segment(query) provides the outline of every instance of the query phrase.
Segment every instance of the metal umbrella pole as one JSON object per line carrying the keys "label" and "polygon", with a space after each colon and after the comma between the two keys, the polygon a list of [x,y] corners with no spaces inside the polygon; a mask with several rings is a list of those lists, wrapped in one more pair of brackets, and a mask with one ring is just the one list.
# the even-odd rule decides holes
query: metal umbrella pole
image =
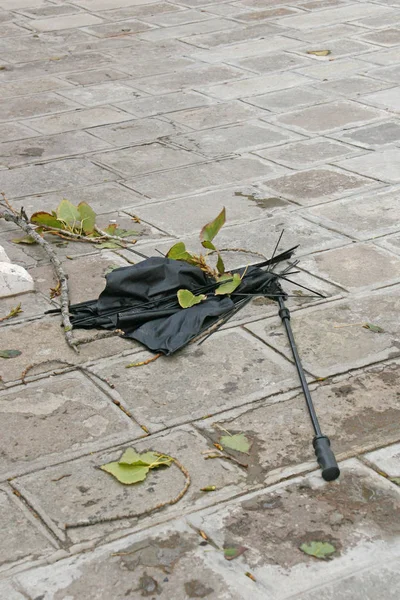
{"label": "metal umbrella pole", "polygon": [[337,479],[340,475],[340,471],[335,457],[330,445],[330,441],[328,437],[322,433],[312,400],[310,392],[292,331],[290,321],[290,311],[285,305],[282,297],[279,297],[279,315],[285,327],[302,388],[304,394],[315,435],[313,439],[313,445],[318,464],[322,470],[322,476],[324,480],[329,481]]}

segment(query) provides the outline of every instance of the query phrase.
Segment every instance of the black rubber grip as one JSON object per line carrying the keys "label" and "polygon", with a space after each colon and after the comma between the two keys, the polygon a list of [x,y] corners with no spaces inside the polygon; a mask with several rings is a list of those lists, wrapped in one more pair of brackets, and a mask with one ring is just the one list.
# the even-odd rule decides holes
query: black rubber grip
{"label": "black rubber grip", "polygon": [[338,478],[340,474],[340,470],[333,452],[330,446],[330,439],[326,436],[319,436],[314,438],[313,443],[318,464],[322,470],[322,476],[325,481],[332,481]]}

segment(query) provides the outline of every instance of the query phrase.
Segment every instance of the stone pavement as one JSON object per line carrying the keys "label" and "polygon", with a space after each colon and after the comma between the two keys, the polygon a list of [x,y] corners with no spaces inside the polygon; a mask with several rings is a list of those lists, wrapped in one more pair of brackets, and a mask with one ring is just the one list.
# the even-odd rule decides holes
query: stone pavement
{"label": "stone pavement", "polygon": [[[325,294],[325,300],[303,297],[297,284],[288,284],[293,327],[322,423],[341,462],[342,475],[336,483],[323,483],[311,447],[312,432],[295,370],[275,304],[258,298],[205,344],[137,369],[126,370],[127,363],[150,358],[140,345],[119,338],[95,339],[95,332],[76,332],[85,342],[78,357],[65,344],[57,318],[43,315],[58,300],[49,299],[52,271],[39,247],[13,244],[17,229],[0,221],[3,265],[25,267],[24,294],[0,300],[0,318],[21,301],[23,312],[0,325],[1,348],[20,349],[20,357],[1,361],[0,512],[0,600],[244,599],[398,600],[400,596],[400,489],[391,478],[400,478],[400,120],[400,0],[69,0],[0,0],[0,188],[16,207],[32,211],[54,209],[63,197],[92,204],[102,225],[113,219],[132,228],[132,216],[139,216],[137,250],[148,256],[182,239],[195,249],[200,228],[226,205],[228,222],[218,238],[220,247],[247,248],[270,256],[281,229],[286,229],[281,248],[300,243],[298,282]],[[135,515],[174,498],[183,487],[184,476],[177,468],[151,473],[145,482],[126,488],[97,468],[129,447],[165,452],[177,458],[191,474],[191,486],[180,502],[138,519]],[[108,267],[141,260],[137,253],[98,251],[88,243],[56,247],[69,275],[73,303],[98,296],[103,286]],[[205,458],[223,433],[220,426],[232,433],[244,432],[252,443],[246,468],[234,461]],[[336,551],[326,562],[304,554],[298,547],[312,541],[331,542]],[[244,546],[248,551],[231,561],[225,560],[222,548]],[[249,256],[230,253],[227,264],[244,264]],[[381,333],[361,327],[367,322],[382,328]],[[34,363],[24,386],[20,374]],[[243,453],[232,454],[242,464]]]}

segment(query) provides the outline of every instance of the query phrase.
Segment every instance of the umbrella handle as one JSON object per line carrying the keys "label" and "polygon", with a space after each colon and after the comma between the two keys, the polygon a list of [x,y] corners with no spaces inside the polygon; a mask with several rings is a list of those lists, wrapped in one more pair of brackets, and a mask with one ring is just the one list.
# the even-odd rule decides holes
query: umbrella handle
{"label": "umbrella handle", "polygon": [[340,474],[340,471],[335,457],[330,445],[330,439],[326,436],[323,435],[314,437],[313,444],[317,461],[322,471],[322,476],[325,481],[332,481],[338,478]]}

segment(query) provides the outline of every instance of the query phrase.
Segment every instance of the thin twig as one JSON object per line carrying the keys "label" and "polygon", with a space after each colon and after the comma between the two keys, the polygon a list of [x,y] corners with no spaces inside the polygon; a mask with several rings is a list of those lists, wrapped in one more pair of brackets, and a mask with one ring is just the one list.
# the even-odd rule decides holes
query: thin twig
{"label": "thin twig", "polygon": [[137,240],[128,240],[119,236],[117,236],[109,234],[95,225],[94,229],[98,234],[104,238],[117,241],[124,244],[136,244]]}
{"label": "thin twig", "polygon": [[[99,518],[82,520],[75,523],[68,523],[64,525],[65,529],[77,528],[112,522],[123,519],[132,519],[141,518],[161,509],[167,506],[173,505],[180,501],[188,490],[191,483],[191,478],[189,473],[187,470],[176,458],[170,457],[175,464],[183,474],[185,477],[185,483],[181,491],[172,499],[158,504],[140,513],[131,512],[110,517],[101,517]],[[159,457],[162,453],[155,452]]]}
{"label": "thin twig", "polygon": [[[63,269],[61,262],[49,243],[42,237],[38,234],[34,226],[29,223],[29,220],[23,208],[22,207],[18,214],[7,208],[0,214],[6,221],[12,222],[22,229],[25,233],[31,237],[41,246],[48,256],[55,272],[57,280],[60,280],[61,290],[61,294],[60,299],[62,320],[66,342],[75,352],[79,352],[72,334],[72,326],[69,314],[69,297],[68,278]],[[3,198],[8,208],[10,207],[4,193],[2,193]]]}
{"label": "thin twig", "polygon": [[164,354],[162,353],[157,353],[157,354],[147,360],[134,363],[131,363],[125,366],[128,368],[144,366],[153,362],[159,358]]}

